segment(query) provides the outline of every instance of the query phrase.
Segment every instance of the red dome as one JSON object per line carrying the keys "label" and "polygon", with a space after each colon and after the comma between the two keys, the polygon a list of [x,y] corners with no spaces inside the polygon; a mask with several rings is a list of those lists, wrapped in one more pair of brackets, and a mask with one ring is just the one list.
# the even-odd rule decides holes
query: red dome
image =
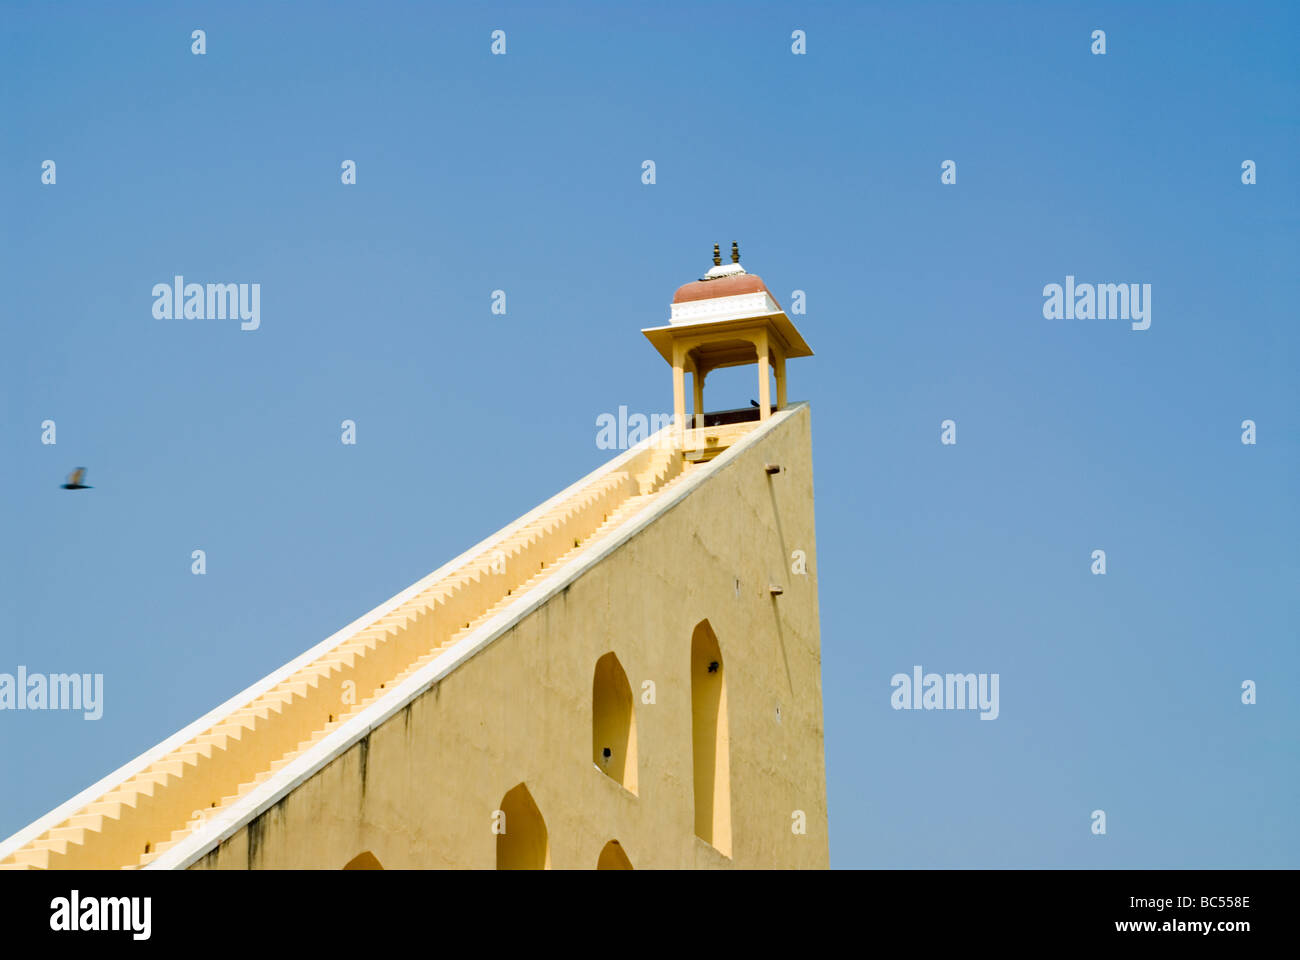
{"label": "red dome", "polygon": [[779,302],[768,290],[760,277],[754,274],[738,274],[710,280],[698,280],[679,287],[674,296],[672,303],[679,303],[753,293],[764,292],[780,307]]}

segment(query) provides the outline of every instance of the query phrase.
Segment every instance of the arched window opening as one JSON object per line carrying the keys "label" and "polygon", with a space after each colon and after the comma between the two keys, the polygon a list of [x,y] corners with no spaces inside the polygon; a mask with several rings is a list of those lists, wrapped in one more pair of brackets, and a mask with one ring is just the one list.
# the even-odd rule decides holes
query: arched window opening
{"label": "arched window opening", "polygon": [[[688,424],[696,427],[766,418],[768,414],[761,411],[764,396],[770,411],[786,407],[784,355],[770,342],[762,352],[752,336],[737,339],[711,341],[688,350],[683,358],[684,372],[690,372],[692,381],[692,413],[687,418]],[[706,382],[714,399],[710,413],[706,417],[704,395]],[[758,365],[757,392],[753,371],[744,368],[752,364]],[[717,402],[719,391],[727,398],[721,404]]]}
{"label": "arched window opening", "polygon": [[504,795],[499,810],[500,827],[496,841],[496,853],[497,869],[548,869],[550,865],[548,833],[543,817],[526,786],[521,782]]}
{"label": "arched window opening", "polygon": [[731,856],[731,832],[729,766],[729,740],[727,718],[725,668],[717,638],[708,620],[702,620],[693,631],[690,657],[695,833],[725,856]]}
{"label": "arched window opening", "polygon": [[633,870],[633,865],[617,839],[608,842],[602,849],[599,856],[596,870]]}
{"label": "arched window opening", "polygon": [[635,714],[632,691],[626,675],[615,654],[610,651],[596,662],[593,683],[592,731],[592,757],[596,767],[633,793],[637,792],[637,764]]}
{"label": "arched window opening", "polygon": [[380,870],[384,869],[382,865],[376,857],[369,851],[365,851],[352,859],[341,869],[346,870]]}

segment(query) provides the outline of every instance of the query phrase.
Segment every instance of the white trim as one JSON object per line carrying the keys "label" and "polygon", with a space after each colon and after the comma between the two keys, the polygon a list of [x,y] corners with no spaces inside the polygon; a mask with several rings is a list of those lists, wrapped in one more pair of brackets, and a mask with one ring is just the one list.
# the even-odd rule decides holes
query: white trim
{"label": "white trim", "polygon": [[670,326],[714,321],[766,316],[782,312],[768,292],[756,292],[675,303],[671,305]]}
{"label": "white trim", "polygon": [[703,279],[710,280],[729,276],[744,275],[748,272],[738,263],[730,263],[716,265],[710,268]]}
{"label": "white trim", "polygon": [[590,473],[513,522],[474,546],[276,670],[226,701],[162,742],[125,764],[0,843],[0,861],[62,823],[122,783],[214,726],[220,721],[336,647],[474,557],[485,552],[558,503],[604,475],[613,472],[652,444],[660,431]]}
{"label": "white trim", "polygon": [[[491,618],[306,751],[251,791],[156,858],[144,869],[182,869],[193,864],[286,796],[444,677],[496,640],[683,499],[707,479],[731,463],[743,451],[807,404],[789,404],[710,461],[693,469],[671,493],[652,502]],[[582,484],[625,459],[625,454],[578,483]]]}

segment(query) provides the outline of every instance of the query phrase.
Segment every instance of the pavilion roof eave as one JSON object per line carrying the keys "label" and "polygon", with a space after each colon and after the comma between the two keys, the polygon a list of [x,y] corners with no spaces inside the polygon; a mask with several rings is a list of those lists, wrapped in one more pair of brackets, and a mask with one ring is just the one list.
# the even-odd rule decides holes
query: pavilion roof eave
{"label": "pavilion roof eave", "polygon": [[724,335],[730,332],[737,332],[759,326],[765,326],[772,333],[786,358],[813,356],[813,351],[786,314],[781,312],[776,314],[759,314],[754,316],[701,322],[692,324],[670,324],[658,327],[644,328],[642,332],[668,363],[672,364],[672,343],[676,338],[703,334],[714,335]]}

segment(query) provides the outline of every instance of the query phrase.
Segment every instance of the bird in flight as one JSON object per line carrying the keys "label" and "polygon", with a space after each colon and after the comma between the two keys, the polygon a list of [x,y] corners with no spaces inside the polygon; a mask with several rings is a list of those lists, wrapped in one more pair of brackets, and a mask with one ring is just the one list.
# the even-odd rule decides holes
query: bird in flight
{"label": "bird in flight", "polygon": [[67,490],[76,490],[89,489],[92,488],[82,483],[86,472],[86,468],[80,466],[70,473],[65,484],[60,488]]}

